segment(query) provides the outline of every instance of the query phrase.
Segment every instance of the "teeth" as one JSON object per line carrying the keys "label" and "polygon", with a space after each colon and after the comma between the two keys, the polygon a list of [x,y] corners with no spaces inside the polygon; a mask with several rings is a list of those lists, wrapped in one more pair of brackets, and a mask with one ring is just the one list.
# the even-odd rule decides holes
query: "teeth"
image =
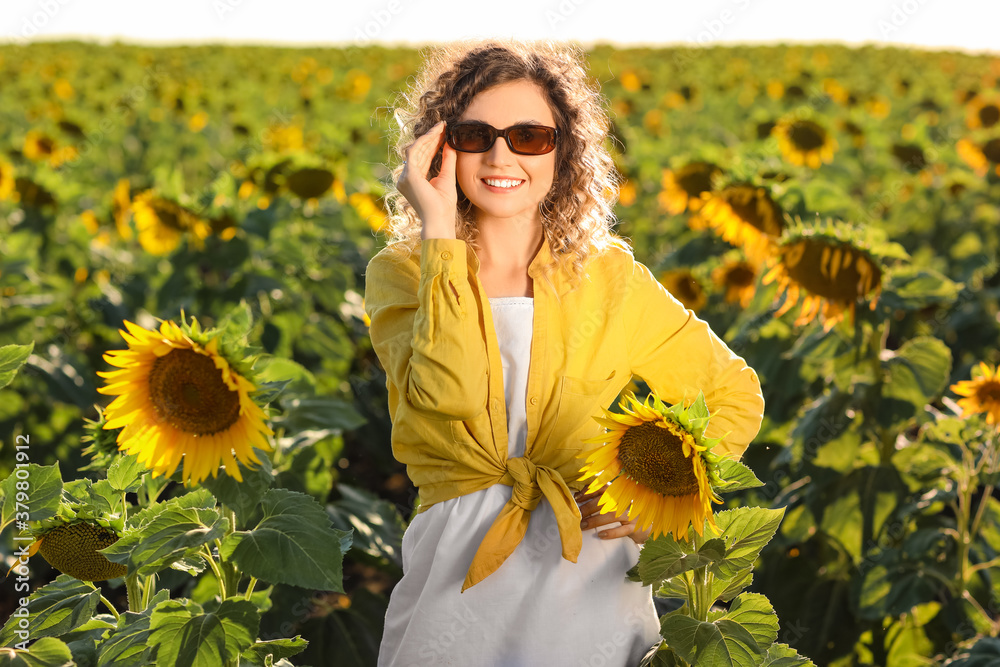
{"label": "teeth", "polygon": [[524,181],[519,180],[503,179],[483,179],[487,184],[494,187],[508,188],[516,186]]}

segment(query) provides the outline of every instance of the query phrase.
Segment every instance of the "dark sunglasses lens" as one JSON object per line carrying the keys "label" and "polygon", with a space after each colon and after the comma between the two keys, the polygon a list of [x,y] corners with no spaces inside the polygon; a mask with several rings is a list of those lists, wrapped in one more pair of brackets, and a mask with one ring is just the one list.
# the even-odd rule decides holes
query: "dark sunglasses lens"
{"label": "dark sunglasses lens", "polygon": [[509,135],[511,144],[515,151],[526,154],[535,155],[547,153],[554,148],[554,133],[548,128],[527,126],[512,128]]}
{"label": "dark sunglasses lens", "polygon": [[450,136],[452,147],[459,151],[468,152],[482,152],[487,151],[492,142],[492,135],[488,127],[480,125],[462,125],[451,128]]}

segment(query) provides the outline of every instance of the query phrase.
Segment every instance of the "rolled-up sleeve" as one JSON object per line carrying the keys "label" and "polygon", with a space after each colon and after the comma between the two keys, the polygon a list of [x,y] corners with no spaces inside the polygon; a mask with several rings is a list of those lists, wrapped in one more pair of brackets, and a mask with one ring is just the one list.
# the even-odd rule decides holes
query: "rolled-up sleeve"
{"label": "rolled-up sleeve", "polygon": [[707,323],[688,310],[657,281],[648,268],[639,262],[633,262],[626,278],[626,295],[623,308],[626,344],[632,372],[642,378],[660,398],[672,404],[682,400],[688,405],[702,390],[711,415],[706,437],[726,437],[714,451],[740,457],[758,432],[763,418],[764,402],[757,374],[712,331]]}
{"label": "rolled-up sleeve", "polygon": [[487,353],[479,321],[477,302],[468,278],[467,249],[465,241],[454,239],[427,239],[422,242],[419,271],[413,262],[394,261],[388,254],[379,254],[369,262],[366,273],[365,308],[370,320],[369,332],[375,352],[387,374],[387,383],[394,385],[411,408],[429,418],[444,420],[470,420],[487,408]]}

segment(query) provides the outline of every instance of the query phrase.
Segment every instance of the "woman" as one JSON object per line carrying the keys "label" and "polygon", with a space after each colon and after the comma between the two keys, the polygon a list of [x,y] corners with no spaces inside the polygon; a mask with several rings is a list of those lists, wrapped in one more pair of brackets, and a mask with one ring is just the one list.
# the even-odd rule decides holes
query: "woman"
{"label": "woman", "polygon": [[658,639],[659,624],[649,589],[625,578],[647,536],[627,517],[598,512],[598,494],[583,495],[579,471],[584,439],[602,432],[594,419],[637,374],[665,400],[693,399],[703,389],[713,414],[709,437],[730,433],[721,448],[739,456],[759,429],[763,407],[757,375],[696,317],[671,296],[611,231],[616,180],[605,145],[609,124],[600,93],[587,78],[578,49],[497,40],[442,48],[429,59],[396,117],[402,129],[395,148],[403,163],[396,169],[390,242],[368,265],[365,302],[374,349],[386,371],[394,456],[403,463],[420,496],[419,510],[403,536],[403,577],[390,595],[379,665],[634,665]]}

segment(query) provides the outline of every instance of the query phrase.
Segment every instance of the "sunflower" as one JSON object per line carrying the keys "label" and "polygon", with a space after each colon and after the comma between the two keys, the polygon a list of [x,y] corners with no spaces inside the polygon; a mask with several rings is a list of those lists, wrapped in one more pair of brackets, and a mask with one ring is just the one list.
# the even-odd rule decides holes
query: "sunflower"
{"label": "sunflower", "polygon": [[1000,121],[1000,99],[993,97],[985,97],[981,95],[977,95],[968,103],[967,112],[966,123],[969,129],[990,128],[996,126]]}
{"label": "sunflower", "polygon": [[372,231],[379,231],[387,222],[387,217],[384,212],[371,195],[360,192],[354,192],[348,198],[349,202],[361,218],[365,219]]}
{"label": "sunflower", "polygon": [[659,282],[679,301],[688,309],[697,312],[706,304],[707,297],[700,283],[690,270],[684,269],[664,271],[659,278]]}
{"label": "sunflower", "polygon": [[54,140],[43,133],[36,130],[31,130],[26,134],[22,150],[25,157],[33,161],[48,160],[54,153],[56,148]]}
{"label": "sunflower", "polygon": [[746,308],[749,304],[755,292],[754,288],[756,280],[757,272],[753,265],[744,261],[733,261],[720,266],[713,271],[712,277],[714,282],[721,287],[725,288],[725,302],[730,303],[739,303],[741,307]]}
{"label": "sunflower", "polygon": [[838,146],[837,142],[827,130],[820,125],[812,121],[803,119],[782,119],[777,122],[774,129],[774,133],[778,140],[779,147],[786,160],[795,165],[806,165],[813,169],[818,169],[822,163],[830,163]]}
{"label": "sunflower", "polygon": [[9,163],[0,160],[0,201],[11,199],[15,189],[15,176],[13,166]]}
{"label": "sunflower", "polygon": [[997,368],[989,366],[984,362],[979,362],[977,369],[978,373],[973,373],[978,377],[951,385],[950,390],[961,397],[957,402],[963,411],[963,417],[978,413],[986,413],[987,424],[1000,424],[1000,375]]}
{"label": "sunflower", "polygon": [[264,422],[264,413],[250,397],[256,386],[235,368],[219,350],[220,336],[201,331],[196,320],[185,329],[170,321],[163,321],[158,332],[146,330],[126,320],[129,333],[120,331],[130,348],[108,352],[104,360],[122,369],[98,374],[109,383],[98,392],[118,397],[106,408],[104,429],[125,427],[117,437],[118,449],[137,456],[154,474],[171,475],[183,460],[182,478],[186,484],[201,482],[210,475],[217,476],[219,466],[223,465],[230,476],[242,481],[236,461],[260,463],[251,447],[271,450],[265,435],[274,435]]}
{"label": "sunflower", "polygon": [[768,188],[754,185],[748,182],[740,182],[729,185],[717,192],[702,194],[703,206],[689,222],[693,229],[710,227],[727,242],[743,248],[749,261],[755,265],[761,264],[767,257],[773,243],[784,229],[783,212],[771,196]]}
{"label": "sunflower", "polygon": [[330,190],[335,180],[334,176],[330,171],[320,168],[304,168],[290,174],[286,181],[287,188],[298,197],[305,199],[318,198]]}
{"label": "sunflower", "polygon": [[964,138],[957,141],[956,148],[959,157],[971,167],[978,176],[982,177],[986,175],[992,163],[996,172],[1000,176],[1000,138],[991,139],[980,146],[968,139]]}
{"label": "sunflower", "polygon": [[115,224],[119,234],[123,239],[127,240],[131,239],[133,233],[130,224],[132,213],[130,182],[129,178],[121,178],[117,182],[112,194],[112,208]]}
{"label": "sunflower", "polygon": [[698,211],[703,203],[701,197],[703,193],[711,192],[713,188],[713,179],[722,173],[721,169],[712,163],[704,162],[692,162],[676,170],[664,169],[662,177],[662,185],[663,189],[658,196],[658,200],[663,208],[673,215],[678,215],[686,211]]}
{"label": "sunflower", "polygon": [[584,479],[593,478],[587,489],[588,494],[610,484],[598,500],[602,511],[626,514],[636,522],[637,530],[651,530],[651,538],[671,532],[676,540],[687,540],[690,525],[702,536],[706,520],[714,529],[715,525],[711,504],[722,502],[713,490],[710,480],[718,481],[716,466],[722,458],[710,451],[721,439],[706,439],[703,434],[709,420],[703,394],[687,409],[681,403],[668,407],[652,393],[641,403],[632,392],[627,392],[619,404],[625,414],[616,414],[604,409],[606,418],[594,418],[609,430],[584,442],[607,443],[590,453],[580,471]]}
{"label": "sunflower", "polygon": [[[782,238],[762,280],[765,285],[777,281],[780,293],[785,294],[785,302],[774,315],[779,317],[790,310],[802,299],[802,308],[794,325],[803,325],[818,317],[828,331],[849,312],[853,321],[857,300],[870,297],[870,308],[874,310],[882,285],[883,271],[880,260],[889,256],[902,258],[907,255],[899,244],[869,242],[861,231],[842,224],[808,227],[797,222]],[[873,239],[875,232],[869,232]]]}
{"label": "sunflower", "polygon": [[171,200],[158,196],[151,190],[146,190],[138,195],[132,202],[132,210],[138,232],[139,242],[146,251],[154,255],[166,255],[175,250],[186,232],[192,232],[195,246],[200,248],[201,242],[210,234],[210,227],[193,212]]}
{"label": "sunflower", "polygon": [[103,555],[98,552],[118,541],[119,535],[112,529],[95,520],[77,520],[70,522],[61,522],[55,527],[40,535],[28,550],[30,555],[39,552],[52,567],[62,573],[82,581],[103,581],[124,576],[128,573],[125,565],[111,562]]}

